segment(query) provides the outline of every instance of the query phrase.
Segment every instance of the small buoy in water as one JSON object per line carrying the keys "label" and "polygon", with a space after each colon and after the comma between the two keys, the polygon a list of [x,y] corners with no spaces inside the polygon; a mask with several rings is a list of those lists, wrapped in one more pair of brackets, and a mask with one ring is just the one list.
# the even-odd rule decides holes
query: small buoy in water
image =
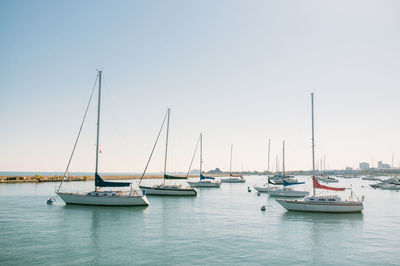
{"label": "small buoy in water", "polygon": [[52,204],[57,200],[55,198],[51,197],[49,199],[48,197],[47,204]]}
{"label": "small buoy in water", "polygon": [[248,192],[251,192],[251,190],[249,186],[248,188]]}
{"label": "small buoy in water", "polygon": [[260,192],[257,192],[257,196],[260,196]]}
{"label": "small buoy in water", "polygon": [[265,211],[266,209],[265,205],[264,204],[261,208],[261,211]]}

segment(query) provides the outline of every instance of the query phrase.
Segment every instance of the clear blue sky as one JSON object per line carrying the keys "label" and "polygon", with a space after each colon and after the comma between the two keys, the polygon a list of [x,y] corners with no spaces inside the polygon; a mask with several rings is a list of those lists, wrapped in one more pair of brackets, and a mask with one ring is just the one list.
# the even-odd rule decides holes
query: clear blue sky
{"label": "clear blue sky", "polygon": [[[140,172],[145,165],[166,108],[171,107],[170,156],[168,167],[169,171],[186,171],[199,133],[204,132],[204,166],[206,170],[218,167],[228,170],[230,145],[234,143],[233,170],[264,170],[267,166],[267,140],[272,140],[271,165],[275,165],[275,154],[281,155],[281,142],[286,139],[286,169],[311,169],[310,93],[315,92],[317,158],[325,155],[328,168],[358,167],[360,161],[382,160],[389,164],[395,151],[395,166],[400,162],[400,124],[398,120],[400,109],[400,2],[396,1],[99,1],[12,1],[2,0],[0,6],[0,171],[61,171],[65,168],[96,74],[96,67],[104,67],[104,92],[101,140],[101,170],[105,172]],[[94,167],[96,105],[94,102],[70,171],[92,171]],[[165,135],[150,166],[150,173],[162,170]]]}

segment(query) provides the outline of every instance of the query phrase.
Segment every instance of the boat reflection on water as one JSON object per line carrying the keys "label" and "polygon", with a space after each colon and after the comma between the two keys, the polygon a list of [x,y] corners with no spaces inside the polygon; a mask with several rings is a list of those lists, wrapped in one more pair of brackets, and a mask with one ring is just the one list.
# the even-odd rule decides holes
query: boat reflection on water
{"label": "boat reflection on water", "polygon": [[354,222],[358,222],[363,221],[363,212],[347,213],[327,213],[305,212],[286,212],[281,215],[283,221],[295,221],[308,222],[325,223],[329,224],[330,223]]}

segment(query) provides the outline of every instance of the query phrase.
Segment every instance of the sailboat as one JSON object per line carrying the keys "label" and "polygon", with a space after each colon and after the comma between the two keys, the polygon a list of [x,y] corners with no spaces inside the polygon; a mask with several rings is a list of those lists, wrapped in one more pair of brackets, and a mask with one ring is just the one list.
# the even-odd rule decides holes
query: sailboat
{"label": "sailboat", "polygon": [[318,181],[326,183],[337,183],[338,181],[338,179],[336,179],[327,175],[322,174],[316,177]]}
{"label": "sailboat", "polygon": [[[142,205],[147,206],[149,203],[146,197],[140,191],[136,191],[131,183],[125,182],[112,182],[103,180],[98,173],[99,158],[99,144],[100,122],[101,87],[102,70],[98,70],[98,101],[97,124],[96,158],[95,169],[95,190],[90,192],[81,193],[63,192],[60,191],[61,187],[67,176],[69,166],[85,119],[92,95],[90,98],[83,121],[70,158],[63,180],[58,188],[56,192],[66,204],[95,205],[118,206],[135,206]],[[108,191],[99,190],[104,187],[130,187],[130,191],[123,191],[107,190]]]}
{"label": "sailboat", "polygon": [[223,178],[222,177],[221,182],[226,183],[245,183],[245,180],[242,175],[233,175],[232,172],[232,157],[233,145],[231,145],[230,165],[230,167],[229,178]]}
{"label": "sailboat", "polygon": [[170,117],[170,108],[168,108],[167,113],[167,122],[166,139],[164,167],[163,176],[164,181],[161,185],[147,186],[139,185],[139,188],[145,193],[142,193],[148,195],[171,196],[197,196],[197,191],[189,186],[185,187],[181,185],[171,184],[166,184],[166,180],[181,179],[187,179],[187,177],[184,177],[168,175],[166,171],[167,164],[168,146],[169,123]]}
{"label": "sailboat", "polygon": [[[300,184],[304,184],[304,182],[299,182],[295,179],[287,179],[283,178],[281,180],[284,188],[268,189],[265,191],[271,196],[293,197],[302,197],[306,196],[310,193],[306,191],[299,191],[288,187],[288,186]],[[283,141],[283,160],[282,171],[284,177],[285,175],[285,141]]]}
{"label": "sailboat", "polygon": [[[299,200],[277,199],[276,201],[284,208],[289,211],[323,212],[361,212],[363,209],[363,203],[364,197],[360,200],[356,197],[351,189],[351,197],[347,200],[342,200],[338,195],[326,196],[315,196],[315,190],[316,188],[328,190],[339,191],[343,191],[346,189],[344,188],[328,187],[319,183],[315,176],[313,176],[313,195]],[[314,133],[314,103],[313,98],[314,94],[311,92],[312,114],[312,150],[313,172],[315,172],[315,156]]]}
{"label": "sailboat", "polygon": [[[220,187],[221,183],[222,182],[214,179],[216,178],[212,177],[204,176],[202,173],[202,162],[203,164],[202,155],[202,132],[200,135],[200,179],[199,181],[192,181],[188,182],[191,187]],[[188,175],[190,171],[190,167],[188,173]]]}

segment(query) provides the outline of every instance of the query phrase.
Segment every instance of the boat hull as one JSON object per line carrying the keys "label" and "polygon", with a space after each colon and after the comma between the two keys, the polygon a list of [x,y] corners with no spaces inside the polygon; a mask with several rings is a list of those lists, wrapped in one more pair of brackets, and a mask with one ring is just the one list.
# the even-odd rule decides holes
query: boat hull
{"label": "boat hull", "polygon": [[143,194],[148,195],[168,196],[197,196],[197,192],[195,189],[191,188],[172,188],[154,187],[140,186],[138,187],[142,190]]}
{"label": "boat hull", "polygon": [[270,191],[278,189],[279,188],[269,187],[262,187],[264,186],[259,187],[255,186],[254,189],[259,192],[266,193],[270,192]]}
{"label": "boat hull", "polygon": [[328,203],[315,203],[305,202],[301,200],[290,200],[276,199],[277,202],[288,211],[316,212],[344,213],[351,212],[361,212],[363,209],[363,204],[359,202],[346,202],[334,203],[330,204]]}
{"label": "boat hull", "polygon": [[221,182],[224,183],[245,183],[245,180],[244,179],[232,178],[224,178],[226,179],[221,179]]}
{"label": "boat hull", "polygon": [[86,205],[112,206],[148,206],[149,204],[148,200],[147,200],[146,196],[138,196],[140,195],[132,196],[125,195],[111,196],[97,196],[89,195],[85,193],[75,193],[57,192],[58,196],[67,204]]}
{"label": "boat hull", "polygon": [[287,190],[279,189],[275,189],[277,190],[272,190],[268,191],[268,192],[270,196],[283,197],[304,197],[310,194],[308,193],[310,192],[304,191]]}
{"label": "boat hull", "polygon": [[188,184],[192,187],[215,187],[219,188],[221,184],[221,182],[217,182],[203,181],[199,181],[195,182],[188,182]]}

